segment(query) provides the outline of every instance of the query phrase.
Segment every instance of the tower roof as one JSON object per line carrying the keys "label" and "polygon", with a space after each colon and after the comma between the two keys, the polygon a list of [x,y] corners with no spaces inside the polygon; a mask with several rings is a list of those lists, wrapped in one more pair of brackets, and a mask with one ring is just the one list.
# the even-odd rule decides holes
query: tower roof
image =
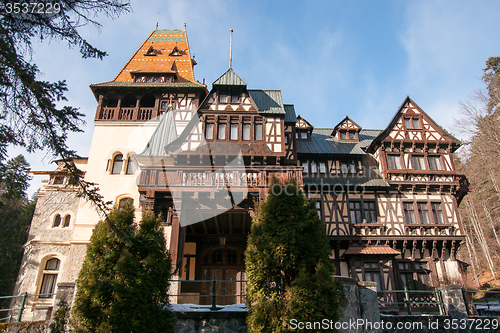
{"label": "tower roof", "polygon": [[230,67],[227,71],[216,80],[213,83],[214,87],[216,85],[221,85],[240,86],[245,86],[247,85]]}
{"label": "tower roof", "polygon": [[159,30],[154,30],[125,65],[112,82],[132,82],[132,77],[131,73],[177,73],[178,78],[178,82],[196,82],[194,76],[193,67],[196,63],[191,56],[188,43],[187,34],[185,30],[173,30],[161,29]]}

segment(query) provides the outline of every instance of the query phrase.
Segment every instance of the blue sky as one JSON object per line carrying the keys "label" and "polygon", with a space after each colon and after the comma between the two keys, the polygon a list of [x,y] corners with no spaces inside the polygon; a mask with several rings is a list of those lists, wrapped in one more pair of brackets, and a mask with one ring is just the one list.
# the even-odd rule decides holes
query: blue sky
{"label": "blue sky", "polygon": [[[297,112],[316,127],[333,127],[347,115],[364,128],[384,129],[407,94],[443,127],[454,133],[454,119],[459,117],[459,102],[467,100],[475,90],[482,88],[481,75],[487,57],[500,55],[500,44],[497,40],[500,29],[500,2],[496,1],[314,1],[289,1],[181,0],[174,1],[156,0],[140,1],[132,0],[132,13],[125,14],[114,20],[104,17],[97,17],[103,26],[100,31],[91,26],[81,29],[82,35],[95,46],[108,52],[109,56],[102,60],[82,59],[76,49],[69,49],[65,42],[47,41],[35,44],[33,59],[44,74],[44,80],[67,80],[69,105],[81,107],[87,122],[84,132],[69,136],[69,145],[82,156],[87,156],[93,132],[93,120],[97,104],[89,88],[90,84],[112,80],[126,62],[154,29],[157,21],[162,29],[182,29],[186,21],[191,53],[196,56],[195,78],[209,85],[227,70],[229,54],[229,30],[233,28],[233,70],[253,89],[280,89],[285,103],[294,104]],[[27,156],[33,170],[53,170],[49,157],[42,152]],[[36,176],[30,189],[31,194],[39,187],[42,177]],[[11,149],[11,154],[22,153],[22,149]]]}

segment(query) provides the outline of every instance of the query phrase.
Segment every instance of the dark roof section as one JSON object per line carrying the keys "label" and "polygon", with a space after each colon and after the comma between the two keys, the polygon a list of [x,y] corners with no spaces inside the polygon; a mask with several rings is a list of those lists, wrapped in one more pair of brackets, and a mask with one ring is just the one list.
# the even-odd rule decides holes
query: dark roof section
{"label": "dark roof section", "polygon": [[189,87],[200,88],[205,88],[206,85],[196,82],[137,82],[129,82],[113,81],[108,82],[100,83],[90,85],[91,88],[106,87],[157,87],[184,88]]}
{"label": "dark roof section", "polygon": [[286,114],[282,100],[281,91],[279,90],[248,90],[250,95],[259,109],[259,113],[270,114]]}
{"label": "dark roof section", "polygon": [[448,137],[452,142],[456,144],[456,150],[461,145],[461,141],[448,132],[438,124],[422,109],[421,109],[408,95],[398,109],[386,128],[375,138],[367,149],[368,152],[373,153],[380,147],[380,143],[388,136],[396,124],[401,115],[402,110],[407,103],[413,104],[419,111],[425,115],[435,128],[440,129],[443,133],[443,135]]}
{"label": "dark roof section", "polygon": [[244,86],[248,85],[232,70],[232,68],[230,68],[216,80],[214,81],[212,85],[214,86],[219,85],[240,86]]}
{"label": "dark roof section", "polygon": [[297,140],[297,152],[300,154],[347,154],[364,155],[366,154],[365,150],[380,133],[380,130],[366,130],[364,129],[359,132],[359,142],[354,140],[340,140],[331,136],[332,130],[331,128],[314,128],[310,140]]}
{"label": "dark roof section", "polygon": [[144,151],[137,155],[137,157],[160,157],[166,155],[164,148],[169,144],[174,141],[177,137],[174,116],[173,112],[168,112],[168,111],[160,116],[160,120],[155,130],[145,148]]}
{"label": "dark roof section", "polygon": [[286,112],[284,121],[287,122],[291,122],[295,123],[297,120],[296,114],[295,112],[294,105],[286,104],[284,106],[285,112]]}

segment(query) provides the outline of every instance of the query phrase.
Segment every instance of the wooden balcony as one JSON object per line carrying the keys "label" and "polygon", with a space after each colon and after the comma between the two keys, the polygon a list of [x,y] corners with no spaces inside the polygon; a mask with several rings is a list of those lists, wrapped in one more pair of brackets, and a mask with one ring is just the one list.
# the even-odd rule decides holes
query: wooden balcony
{"label": "wooden balcony", "polygon": [[134,121],[147,121],[152,119],[157,116],[154,111],[154,107],[102,107],[95,120],[111,120]]}
{"label": "wooden balcony", "polygon": [[302,185],[302,171],[297,169],[287,170],[289,169],[283,169],[279,171],[269,170],[250,170],[243,168],[231,171],[217,170],[190,170],[166,171],[155,169],[148,169],[142,170],[139,185],[139,187],[148,188],[155,188],[157,189],[169,187],[179,187],[196,189],[197,188],[201,191],[207,188],[224,188],[229,187],[233,189],[246,188],[250,191],[254,188],[262,189],[267,187],[272,177],[295,179]]}

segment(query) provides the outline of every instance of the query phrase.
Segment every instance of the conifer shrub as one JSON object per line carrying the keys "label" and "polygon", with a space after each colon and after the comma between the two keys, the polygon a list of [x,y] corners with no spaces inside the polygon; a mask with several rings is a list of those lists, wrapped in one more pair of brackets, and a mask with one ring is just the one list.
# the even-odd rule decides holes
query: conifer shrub
{"label": "conifer shrub", "polygon": [[304,322],[321,322],[324,318],[336,322],[339,318],[339,308],[345,301],[343,286],[333,278],[335,269],[330,259],[331,249],[327,240],[325,230],[315,208],[315,202],[308,202],[295,180],[281,182],[274,178],[263,201],[256,203],[252,225],[245,254],[247,281],[247,304],[248,310],[247,321],[249,332],[291,332],[290,320],[295,319]]}
{"label": "conifer shrub", "polygon": [[171,274],[171,259],[166,247],[164,236],[160,226],[160,220],[151,212],[143,212],[141,221],[138,226],[134,222],[134,209],[130,203],[121,209],[115,208],[106,220],[99,222],[94,230],[87,250],[87,254],[77,281],[77,292],[72,312],[72,326],[76,332],[114,332],[174,332],[174,318],[169,306],[168,291]]}

